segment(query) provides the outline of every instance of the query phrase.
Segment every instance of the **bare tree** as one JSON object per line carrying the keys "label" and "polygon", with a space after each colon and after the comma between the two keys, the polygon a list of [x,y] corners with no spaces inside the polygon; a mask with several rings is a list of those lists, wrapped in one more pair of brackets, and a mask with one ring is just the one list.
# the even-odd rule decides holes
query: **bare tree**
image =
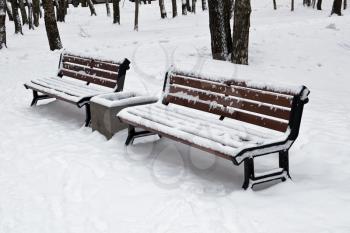
{"label": "bare tree", "polygon": [[105,2],[106,6],[106,10],[108,18],[109,17],[111,13],[110,12],[110,4],[109,6],[110,1],[108,0],[106,0],[106,4]]}
{"label": "bare tree", "polygon": [[186,0],[182,0],[182,15],[187,15],[187,9]]}
{"label": "bare tree", "polygon": [[40,0],[33,0],[33,12],[34,26],[37,27],[39,26],[40,9]]}
{"label": "bare tree", "polygon": [[137,31],[138,31],[138,24],[139,8],[139,0],[135,0],[135,15],[134,26],[134,30]]}
{"label": "bare tree", "polygon": [[230,0],[208,0],[209,10],[209,25],[211,37],[211,42],[212,58],[219,60],[230,60],[230,55],[232,51],[232,41],[230,25]]}
{"label": "bare tree", "polygon": [[10,3],[6,0],[5,1],[6,6],[5,4],[6,11],[9,19],[9,21],[13,21],[14,20],[13,17],[13,13],[12,12]]}
{"label": "bare tree", "polygon": [[0,0],[0,49],[6,47],[6,6],[6,0]]}
{"label": "bare tree", "polygon": [[29,29],[30,29],[34,30],[33,21],[33,5],[32,0],[26,0],[26,2],[28,9],[28,19]]}
{"label": "bare tree", "polygon": [[276,0],[273,0],[273,4],[274,10],[277,10],[277,5]]}
{"label": "bare tree", "polygon": [[112,0],[113,4],[113,21],[114,25],[116,23],[120,24],[120,9],[119,4],[120,0]]}
{"label": "bare tree", "polygon": [[96,12],[94,5],[92,1],[93,0],[87,0],[87,3],[89,7],[91,14],[91,16],[94,15],[96,16],[97,15]]}
{"label": "bare tree", "polygon": [[186,7],[188,12],[191,12],[192,11],[191,7],[190,0],[186,0]]}
{"label": "bare tree", "polygon": [[342,7],[342,0],[334,0],[332,9],[331,14],[331,15],[334,14],[338,14],[336,15],[340,16],[342,15],[341,11]]}
{"label": "bare tree", "polygon": [[172,0],[172,11],[173,17],[174,19],[177,15],[177,5],[176,0]]}
{"label": "bare tree", "polygon": [[195,15],[196,11],[196,0],[192,0],[192,11]]}
{"label": "bare tree", "polygon": [[18,34],[19,33],[23,35],[22,29],[22,25],[20,19],[19,13],[18,10],[19,6],[17,0],[12,0],[11,3],[13,16],[14,20],[15,30],[15,34]]}
{"label": "bare tree", "polygon": [[234,13],[233,36],[233,45],[232,58],[232,62],[236,64],[248,64],[248,55],[249,39],[250,17],[251,11],[251,7],[250,0],[236,0],[235,3]]}
{"label": "bare tree", "polygon": [[26,24],[28,24],[28,17],[26,12],[25,5],[23,0],[18,0],[20,10],[22,18],[22,21],[23,25]]}
{"label": "bare tree", "polygon": [[317,10],[322,10],[322,0],[318,0],[316,6],[317,4],[316,8],[317,6]]}
{"label": "bare tree", "polygon": [[291,11],[294,11],[294,4],[295,6],[294,0],[291,0]]}
{"label": "bare tree", "polygon": [[44,18],[46,30],[47,35],[50,49],[51,50],[61,49],[62,48],[62,44],[59,33],[56,20],[55,17],[53,1],[51,0],[43,0],[42,3],[43,3],[44,13]]}
{"label": "bare tree", "polygon": [[161,17],[163,19],[167,17],[167,14],[165,8],[164,0],[159,0],[159,4]]}
{"label": "bare tree", "polygon": [[344,0],[344,4],[342,5],[344,5],[343,9],[346,10],[347,8],[347,0]]}
{"label": "bare tree", "polygon": [[202,0],[202,9],[203,11],[207,10],[207,0]]}
{"label": "bare tree", "polygon": [[66,1],[68,0],[58,0],[57,13],[57,21],[60,22],[65,22],[66,8],[67,6]]}

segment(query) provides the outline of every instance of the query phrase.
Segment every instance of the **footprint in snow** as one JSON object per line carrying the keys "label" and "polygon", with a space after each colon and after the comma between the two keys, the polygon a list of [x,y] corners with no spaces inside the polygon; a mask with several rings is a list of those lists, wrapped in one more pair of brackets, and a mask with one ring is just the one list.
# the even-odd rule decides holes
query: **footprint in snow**
{"label": "footprint in snow", "polygon": [[330,29],[338,31],[340,30],[336,27],[335,23],[332,23],[327,26],[325,27],[328,29]]}
{"label": "footprint in snow", "polygon": [[347,50],[349,50],[350,52],[350,44],[344,43],[338,43],[338,47],[339,46],[344,49]]}

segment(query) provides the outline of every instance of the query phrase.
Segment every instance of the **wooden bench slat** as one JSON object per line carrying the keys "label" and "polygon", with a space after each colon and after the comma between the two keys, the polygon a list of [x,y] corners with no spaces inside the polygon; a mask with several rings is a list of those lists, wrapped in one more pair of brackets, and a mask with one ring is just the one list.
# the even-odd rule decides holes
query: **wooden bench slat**
{"label": "wooden bench slat", "polygon": [[292,96],[281,95],[269,92],[262,91],[240,87],[234,87],[219,83],[205,80],[186,78],[188,77],[182,77],[178,75],[170,75],[170,84],[175,84],[183,86],[186,86],[198,89],[224,94],[230,96],[234,96],[255,101],[257,101],[290,108],[292,104]]}
{"label": "wooden bench slat", "polygon": [[65,69],[61,69],[60,71],[62,75],[68,76],[73,78],[91,83],[97,84],[103,86],[111,88],[114,88],[116,85],[116,81],[114,81],[107,79],[96,78],[96,77],[84,74],[82,74],[78,72]]}
{"label": "wooden bench slat", "polygon": [[76,65],[72,63],[63,62],[62,67],[65,69],[72,70],[77,72],[81,72],[82,71],[87,74],[95,76],[113,80],[117,80],[118,74],[118,73],[106,71],[97,69],[93,69],[88,67],[77,65]]}
{"label": "wooden bench slat", "polygon": [[267,128],[279,131],[284,133],[288,127],[288,123],[276,120],[255,115],[244,112],[229,109],[224,107],[216,106],[200,101],[190,101],[186,99],[173,96],[168,96],[167,99],[170,103],[172,103],[188,107],[215,114],[217,115],[234,119],[249,123]]}
{"label": "wooden bench slat", "polygon": [[114,63],[104,62],[98,60],[79,57],[65,54],[63,57],[62,62],[67,62],[74,63],[89,67],[102,69],[114,72],[118,72],[119,70],[119,65]]}
{"label": "wooden bench slat", "polygon": [[214,101],[221,105],[226,106],[232,107],[261,114],[275,117],[283,119],[288,120],[290,115],[290,111],[282,108],[273,106],[269,106],[265,104],[256,103],[248,101],[241,99],[234,98],[213,92],[207,92],[199,90],[187,88],[183,86],[170,85],[169,94],[184,93],[193,97],[197,97],[202,100],[207,101]]}

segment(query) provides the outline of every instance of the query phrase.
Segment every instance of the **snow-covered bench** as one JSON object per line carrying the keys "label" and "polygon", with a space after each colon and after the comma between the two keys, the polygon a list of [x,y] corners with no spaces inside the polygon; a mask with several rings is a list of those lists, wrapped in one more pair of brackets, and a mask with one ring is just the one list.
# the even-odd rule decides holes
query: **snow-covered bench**
{"label": "snow-covered bench", "polygon": [[[305,86],[295,87],[279,87],[239,80],[214,78],[199,74],[189,73],[173,68],[167,73],[164,84],[162,101],[152,104],[127,108],[117,115],[122,122],[129,124],[129,132],[126,145],[130,144],[135,138],[154,133],[183,143],[232,161],[236,166],[244,162],[244,169],[245,177],[243,186],[244,190],[256,184],[278,179],[285,181],[289,174],[289,160],[288,151],[298,135],[304,104],[308,102],[309,91]],[[279,168],[261,173],[254,172],[254,158],[273,153],[279,156]],[[137,132],[134,127],[143,129]]]}
{"label": "snow-covered bench", "polygon": [[[89,100],[94,96],[112,92],[118,92],[123,90],[126,71],[129,69],[130,60],[126,59],[119,61],[114,61],[74,54],[66,51],[61,54],[58,73],[56,76],[36,79],[24,84],[25,88],[33,90],[33,99],[30,106],[36,105],[39,100],[54,98],[68,102],[76,105],[80,108],[84,106],[86,107],[86,116],[85,125],[88,126],[91,119]],[[42,93],[44,95],[39,95],[38,93]]]}

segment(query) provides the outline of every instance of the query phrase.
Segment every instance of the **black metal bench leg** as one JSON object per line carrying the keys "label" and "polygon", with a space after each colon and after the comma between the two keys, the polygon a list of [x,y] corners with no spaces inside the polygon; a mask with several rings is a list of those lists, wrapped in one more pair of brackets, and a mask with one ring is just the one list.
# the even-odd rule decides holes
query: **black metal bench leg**
{"label": "black metal bench leg", "polygon": [[91,121],[91,117],[90,104],[86,104],[85,106],[86,114],[85,127],[88,127],[90,125]]}
{"label": "black metal bench leg", "polygon": [[[279,167],[283,169],[283,170],[287,172],[288,177],[291,179],[291,177],[289,171],[289,152],[287,151],[283,151],[279,152]],[[282,179],[282,181],[285,181],[285,179]]]}
{"label": "black metal bench leg", "polygon": [[31,103],[31,106],[33,106],[37,104],[38,100],[38,95],[37,91],[34,91],[33,89],[33,99]]}
{"label": "black metal bench leg", "polygon": [[129,125],[128,130],[128,136],[126,140],[125,145],[127,146],[133,141],[135,134],[135,127],[131,125]]}
{"label": "black metal bench leg", "polygon": [[244,182],[242,188],[246,190],[249,186],[249,184],[252,177],[253,179],[254,169],[254,165],[252,157],[244,160]]}

